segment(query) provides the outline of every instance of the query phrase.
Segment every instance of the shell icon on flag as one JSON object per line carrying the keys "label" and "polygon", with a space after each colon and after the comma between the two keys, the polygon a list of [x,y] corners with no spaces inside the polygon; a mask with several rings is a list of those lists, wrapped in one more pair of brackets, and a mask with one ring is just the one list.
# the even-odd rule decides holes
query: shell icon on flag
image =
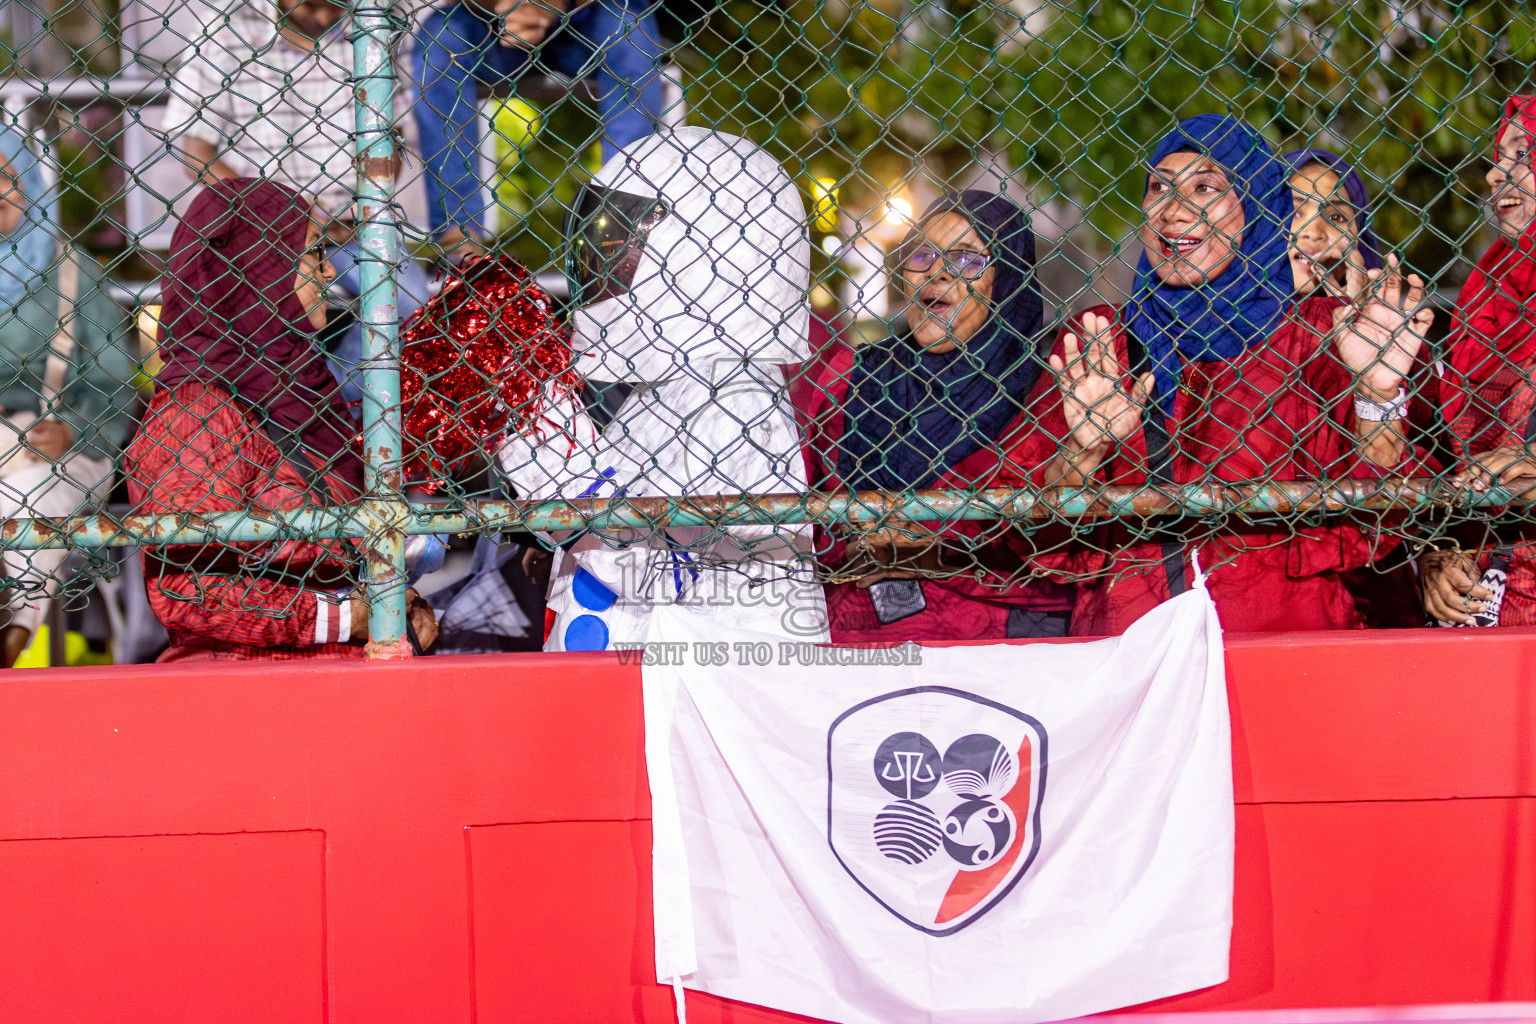
{"label": "shell icon on flag", "polygon": [[1040,810],[1046,779],[1047,739],[1044,727],[1034,718],[986,698],[948,687],[919,687],[890,693],[861,703],[840,715],[828,730],[828,840],[835,855],[854,880],[882,906],[914,928],[938,936],[956,933],[998,904],[1026,873],[1040,849]]}

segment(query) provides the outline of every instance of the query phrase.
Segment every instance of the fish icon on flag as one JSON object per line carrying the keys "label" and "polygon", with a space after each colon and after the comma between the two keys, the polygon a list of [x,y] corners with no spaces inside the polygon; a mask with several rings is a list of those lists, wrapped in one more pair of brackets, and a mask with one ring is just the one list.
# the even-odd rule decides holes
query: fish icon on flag
{"label": "fish icon on flag", "polygon": [[980,696],[945,687],[917,687],[866,700],[840,715],[828,730],[828,840],[837,859],[859,885],[883,907],[913,927],[932,935],[954,934],[999,903],[1027,871],[1040,849],[1040,807],[1046,779],[1047,739],[1043,725],[1033,717]]}

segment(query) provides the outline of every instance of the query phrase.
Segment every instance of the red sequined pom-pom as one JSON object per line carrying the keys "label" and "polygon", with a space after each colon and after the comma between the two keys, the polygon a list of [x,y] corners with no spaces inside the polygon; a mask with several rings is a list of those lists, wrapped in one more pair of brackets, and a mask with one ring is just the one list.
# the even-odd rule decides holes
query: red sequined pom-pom
{"label": "red sequined pom-pom", "polygon": [[566,391],[574,390],[569,328],[557,317],[554,303],[527,268],[510,258],[489,256],[470,259],[446,283],[442,291],[405,323],[401,337],[401,392],[407,478],[432,487],[457,470],[476,452],[492,454],[509,428],[521,433],[534,430],[549,400],[549,384]]}

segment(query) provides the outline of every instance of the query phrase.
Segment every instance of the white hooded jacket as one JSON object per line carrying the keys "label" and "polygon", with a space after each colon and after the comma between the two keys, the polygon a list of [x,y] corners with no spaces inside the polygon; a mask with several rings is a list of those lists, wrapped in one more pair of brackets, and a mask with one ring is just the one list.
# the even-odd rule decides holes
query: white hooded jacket
{"label": "white hooded jacket", "polygon": [[[744,139],[700,128],[676,128],[638,141],[611,159],[594,178],[592,187],[660,199],[670,211],[647,234],[629,289],[578,309],[573,318],[576,369],[590,381],[627,383],[634,388],[603,431],[574,400],[556,400],[537,434],[508,438],[498,460],[521,498],[628,497],[805,492],[804,466],[781,365],[807,359],[809,259],[803,204],[793,181],[769,154]],[[557,614],[547,649],[599,649],[646,640],[650,608],[657,601],[707,602],[717,617],[754,629],[814,642],[827,639],[824,600],[810,570],[808,529],[792,526],[592,531],[562,542],[551,583],[549,605]]]}

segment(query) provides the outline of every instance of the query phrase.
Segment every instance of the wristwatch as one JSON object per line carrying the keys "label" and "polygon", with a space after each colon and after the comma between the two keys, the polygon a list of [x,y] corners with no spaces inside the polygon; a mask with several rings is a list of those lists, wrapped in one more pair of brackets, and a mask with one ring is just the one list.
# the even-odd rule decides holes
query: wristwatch
{"label": "wristwatch", "polygon": [[1409,398],[1407,388],[1403,385],[1395,398],[1386,402],[1378,402],[1362,397],[1357,393],[1354,399],[1355,414],[1359,419],[1374,422],[1395,421],[1405,417]]}

